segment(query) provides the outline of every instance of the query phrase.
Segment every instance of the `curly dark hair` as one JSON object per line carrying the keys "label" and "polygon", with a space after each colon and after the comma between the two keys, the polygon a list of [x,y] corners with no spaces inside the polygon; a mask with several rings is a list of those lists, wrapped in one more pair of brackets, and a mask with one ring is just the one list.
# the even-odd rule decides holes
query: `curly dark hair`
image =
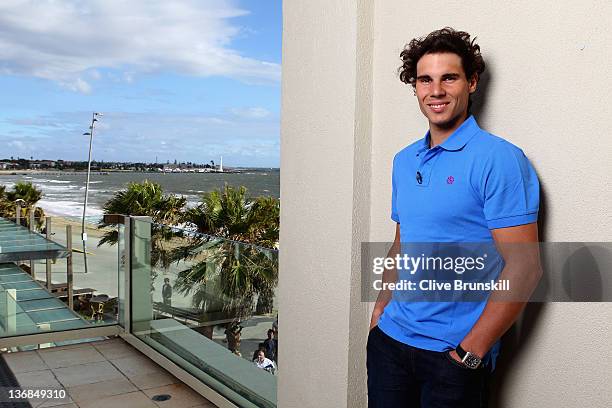
{"label": "curly dark hair", "polygon": [[404,48],[400,54],[402,65],[399,69],[399,76],[401,81],[416,88],[417,64],[421,57],[426,54],[439,53],[445,53],[445,52],[457,54],[461,58],[462,66],[468,80],[476,73],[478,79],[485,69],[485,64],[480,52],[480,46],[475,43],[476,38],[470,41],[470,34],[462,31],[457,31],[451,27],[446,27],[439,30],[433,31],[425,37],[416,38],[410,41]]}

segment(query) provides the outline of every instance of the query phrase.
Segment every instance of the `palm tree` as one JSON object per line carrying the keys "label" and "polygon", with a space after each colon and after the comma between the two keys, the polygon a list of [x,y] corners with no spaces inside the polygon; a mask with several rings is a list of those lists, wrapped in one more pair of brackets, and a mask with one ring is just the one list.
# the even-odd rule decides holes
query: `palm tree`
{"label": "palm tree", "polygon": [[37,207],[36,204],[44,194],[29,182],[17,182],[10,191],[6,191],[6,186],[1,186],[0,191],[0,211],[4,217],[14,218],[16,216],[17,200],[21,200],[21,206],[20,223],[29,228],[29,222],[31,212],[33,211],[36,227],[42,227],[45,213],[41,207]]}
{"label": "palm tree", "polygon": [[[103,206],[104,215],[117,214],[137,216],[148,216],[152,218],[152,249],[151,258],[152,266],[161,265],[166,268],[170,265],[162,242],[170,239],[168,228],[163,228],[158,224],[173,225],[180,221],[186,202],[186,198],[170,194],[166,195],[159,184],[146,180],[140,183],[129,183],[127,188],[118,192],[109,200]],[[105,244],[115,245],[118,240],[117,224],[101,222],[97,225],[100,229],[111,227],[103,236],[97,246]]]}
{"label": "palm tree", "polygon": [[13,190],[6,192],[6,196],[9,201],[14,202],[19,199],[23,200],[28,207],[35,205],[42,197],[42,192],[34,187],[31,182],[18,182],[13,186]]}
{"label": "palm tree", "polygon": [[279,232],[279,217],[280,207],[278,199],[271,197],[259,197],[253,200],[248,198],[246,187],[234,188],[226,184],[222,191],[217,190],[203,194],[201,204],[186,211],[183,220],[197,229],[201,233],[243,242],[256,244],[261,246],[274,247],[278,244]]}
{"label": "palm tree", "polygon": [[192,261],[193,265],[179,273],[174,287],[180,294],[193,294],[192,300],[193,306],[207,312],[221,309],[228,316],[233,319],[226,331],[228,345],[239,345],[239,331],[230,329],[253,314],[253,301],[257,297],[256,313],[271,313],[273,293],[278,281],[278,259],[276,247],[278,243],[279,211],[279,202],[276,198],[264,197],[252,200],[247,197],[245,187],[234,188],[226,185],[222,191],[214,191],[204,194],[199,205],[186,211],[183,221],[198,232],[188,244],[175,249],[172,258],[175,262]]}
{"label": "palm tree", "polygon": [[0,185],[0,216],[9,217],[10,217],[11,209],[14,211],[14,206],[8,200],[5,192],[6,188],[4,185]]}

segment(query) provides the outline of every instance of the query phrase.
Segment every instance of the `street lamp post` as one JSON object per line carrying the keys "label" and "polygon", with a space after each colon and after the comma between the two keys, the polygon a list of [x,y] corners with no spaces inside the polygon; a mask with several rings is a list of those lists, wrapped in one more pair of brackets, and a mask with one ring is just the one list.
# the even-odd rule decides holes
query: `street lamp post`
{"label": "street lamp post", "polygon": [[88,192],[90,179],[91,165],[91,159],[93,138],[95,126],[95,122],[98,121],[97,117],[103,116],[102,113],[94,112],[92,115],[92,121],[90,127],[89,126],[90,131],[82,134],[90,136],[89,146],[88,163],[87,174],[84,203],[82,221],[82,232],[81,236],[83,245],[84,265],[84,272],[88,274],[87,253],[86,244],[87,238],[87,234],[85,231],[85,222],[86,212],[88,201]]}

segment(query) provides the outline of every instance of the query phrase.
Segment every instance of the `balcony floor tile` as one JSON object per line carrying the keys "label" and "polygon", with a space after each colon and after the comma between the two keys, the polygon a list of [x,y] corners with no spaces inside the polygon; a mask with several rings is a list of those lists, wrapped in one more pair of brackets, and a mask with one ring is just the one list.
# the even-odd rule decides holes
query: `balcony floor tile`
{"label": "balcony floor tile", "polygon": [[208,401],[192,390],[183,384],[174,384],[165,386],[149,389],[143,391],[147,396],[152,397],[156,395],[161,395],[163,394],[172,396],[168,401],[158,401],[154,402],[160,407],[171,408],[189,408],[208,403]]}
{"label": "balcony floor tile", "polygon": [[[32,400],[33,405],[38,407],[71,408],[123,407],[146,408],[172,407],[191,408],[210,408],[215,406],[119,337],[114,339],[23,352],[7,353],[3,355],[22,388],[32,387],[66,389],[67,395],[63,400]],[[169,394],[172,398],[167,401],[154,402],[150,397],[160,394]]]}

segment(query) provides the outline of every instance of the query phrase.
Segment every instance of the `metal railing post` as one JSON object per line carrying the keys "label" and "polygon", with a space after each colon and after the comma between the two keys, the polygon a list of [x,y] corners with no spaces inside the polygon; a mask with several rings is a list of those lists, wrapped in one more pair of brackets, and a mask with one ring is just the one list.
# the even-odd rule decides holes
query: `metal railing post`
{"label": "metal railing post", "polygon": [[131,303],[132,298],[131,283],[131,270],[132,272],[131,264],[132,256],[131,252],[132,230],[132,224],[130,216],[124,216],[124,265],[123,263],[124,270],[124,286],[125,290],[124,311],[124,328],[127,333],[131,333],[131,325],[132,321],[131,312]]}
{"label": "metal railing post", "polygon": [[17,204],[16,209],[15,221],[17,225],[20,225],[21,211],[21,205],[19,204]]}
{"label": "metal railing post", "polygon": [[70,309],[74,311],[73,286],[73,265],[72,260],[73,256],[72,251],[72,225],[66,225],[66,245],[68,250],[67,265],[67,286],[68,304]]}
{"label": "metal railing post", "polygon": [[[34,229],[34,223],[35,219],[34,214],[34,207],[28,207],[29,211],[29,224],[28,229],[31,231],[35,230]],[[30,273],[34,280],[36,280],[35,269],[35,260],[31,259],[30,262]]]}
{"label": "metal railing post", "polygon": [[[51,261],[48,257],[46,260],[46,286],[49,291],[51,291],[52,287],[52,266]],[[45,234],[47,239],[50,240],[51,238],[51,217],[46,217],[45,220]]]}
{"label": "metal railing post", "polygon": [[34,230],[35,212],[35,208],[33,207],[28,207],[29,211],[29,224],[28,228],[31,232],[32,231]]}

